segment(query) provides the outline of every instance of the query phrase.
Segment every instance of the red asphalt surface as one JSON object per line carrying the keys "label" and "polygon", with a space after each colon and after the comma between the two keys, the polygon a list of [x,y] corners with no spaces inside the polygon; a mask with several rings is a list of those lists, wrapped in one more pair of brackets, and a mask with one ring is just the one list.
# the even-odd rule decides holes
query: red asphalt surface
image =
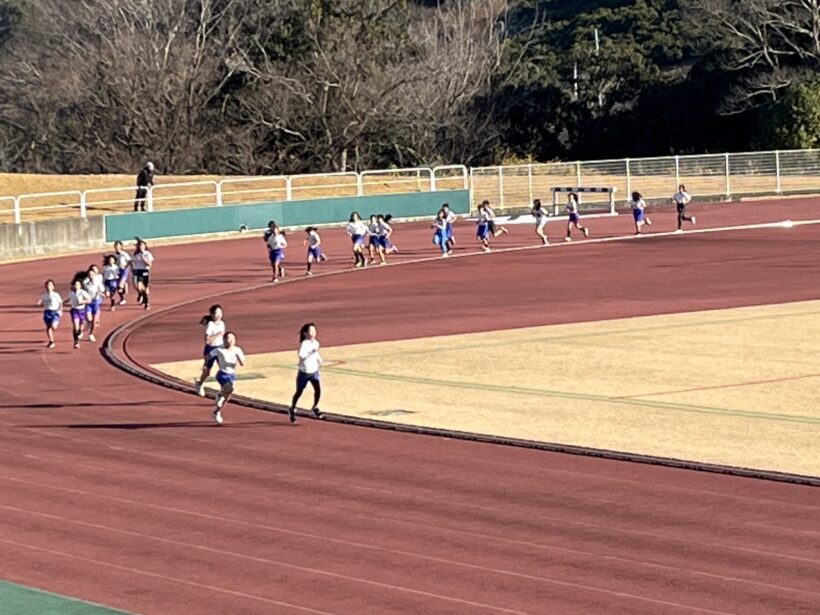
{"label": "red asphalt surface", "polygon": [[[66,314],[55,351],[47,351],[37,301],[43,279],[54,276],[62,293],[72,273],[98,259],[86,255],[0,266],[3,318],[0,333],[0,465],[0,578],[140,613],[769,613],[820,613],[820,489],[804,486],[348,426],[305,419],[291,427],[284,416],[228,405],[221,429],[211,424],[210,401],[143,382],[109,365],[91,343],[73,352]],[[785,229],[750,230],[663,237],[479,255],[325,276],[213,298],[217,294],[266,282],[269,271],[260,237],[156,248],[151,317],[125,339],[124,353],[142,364],[200,356],[201,330],[196,321],[211,302],[219,301],[246,352],[292,349],[300,323],[316,320],[327,359],[338,344],[820,298],[820,224]],[[820,201],[693,206],[700,227],[820,218]],[[436,255],[426,227],[408,224],[397,229],[398,262]],[[338,229],[322,233],[330,260],[316,271],[333,271],[349,265],[348,241]],[[588,219],[593,238],[630,233],[629,218]],[[535,243],[530,225],[516,225],[494,244],[498,248]],[[131,305],[103,316],[104,333],[145,313]],[[303,273],[298,234],[287,251],[291,280]],[[457,224],[458,255],[475,250],[470,223]],[[655,211],[653,231],[673,229],[674,213]],[[549,224],[550,235],[560,240],[564,225]],[[560,361],[560,357],[534,358],[541,366]],[[166,312],[162,309],[186,300],[194,303]]]}

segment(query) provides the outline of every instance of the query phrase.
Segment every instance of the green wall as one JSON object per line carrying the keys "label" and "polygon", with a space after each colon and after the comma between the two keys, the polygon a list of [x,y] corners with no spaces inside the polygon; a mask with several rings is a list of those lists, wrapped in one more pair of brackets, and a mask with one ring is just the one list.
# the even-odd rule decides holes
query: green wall
{"label": "green wall", "polygon": [[455,213],[468,214],[470,209],[469,190],[449,190],[430,193],[417,193],[261,203],[246,205],[233,205],[154,212],[122,214],[105,216],[106,241],[126,240],[136,237],[147,239],[236,231],[244,224],[249,230],[265,228],[269,220],[274,219],[281,226],[301,226],[347,222],[351,211],[358,211],[364,218],[373,213],[391,214],[396,218],[405,218],[435,215],[442,203],[447,202]]}

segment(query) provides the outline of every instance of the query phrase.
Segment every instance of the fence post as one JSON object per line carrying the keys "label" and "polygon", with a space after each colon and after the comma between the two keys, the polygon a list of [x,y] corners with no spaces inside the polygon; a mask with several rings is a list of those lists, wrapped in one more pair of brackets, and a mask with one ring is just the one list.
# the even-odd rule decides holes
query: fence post
{"label": "fence post", "polygon": [[781,181],[780,158],[780,151],[776,149],[775,154],[775,159],[776,181],[776,193],[780,195],[782,190]]}
{"label": "fence post", "polygon": [[363,188],[363,181],[362,174],[358,172],[356,172],[356,180],[357,192],[357,196],[363,196],[364,193]]}
{"label": "fence post", "polygon": [[148,186],[147,188],[146,203],[146,207],[148,212],[153,212],[153,186]]}
{"label": "fence post", "polygon": [[674,157],[675,161],[675,192],[677,192],[678,187],[681,183],[680,178],[680,165],[679,154]]}
{"label": "fence post", "polygon": [[[417,178],[417,191],[421,193],[421,168],[417,168],[416,170]],[[433,181],[433,176],[434,172],[432,170],[431,172],[431,191],[435,191],[432,189]]]}
{"label": "fence post", "polygon": [[504,207],[504,202],[503,179],[503,167],[499,166],[498,168],[499,178],[499,207],[503,209]]}
{"label": "fence post", "polygon": [[581,185],[581,161],[576,161],[576,187],[580,187]]}
{"label": "fence post", "polygon": [[81,218],[87,218],[87,201],[86,192],[84,191],[80,193],[80,203],[79,201],[80,209],[80,214]]}
{"label": "fence post", "polygon": [[626,171],[626,186],[627,196],[631,194],[631,178],[630,159],[626,157],[625,161]]}
{"label": "fence post", "polygon": [[[471,166],[469,170],[469,191],[470,213],[472,214],[473,209],[472,208],[475,201],[475,181],[474,168]],[[467,177],[466,168],[465,169],[465,182]]]}
{"label": "fence post", "polygon": [[224,180],[222,180],[216,183],[215,192],[215,204],[218,208],[223,206],[223,197],[222,184]]}
{"label": "fence post", "polygon": [[14,197],[13,210],[14,219],[14,223],[18,225],[21,224],[21,218],[20,197]]}
{"label": "fence post", "polygon": [[[437,192],[436,178],[435,169],[432,169],[430,173],[430,191],[433,192]],[[420,176],[420,170],[419,172],[419,178]]]}
{"label": "fence post", "polygon": [[725,153],[725,179],[726,195],[725,193],[727,199],[731,197],[730,171],[730,157],[729,153]]}
{"label": "fence post", "polygon": [[286,180],[286,201],[291,201],[293,200],[292,189],[292,177],[287,175]]}
{"label": "fence post", "polygon": [[532,166],[533,167],[532,163],[528,163],[527,168],[528,166],[528,206],[532,203],[534,199],[533,188],[533,177],[532,170],[533,172]]}

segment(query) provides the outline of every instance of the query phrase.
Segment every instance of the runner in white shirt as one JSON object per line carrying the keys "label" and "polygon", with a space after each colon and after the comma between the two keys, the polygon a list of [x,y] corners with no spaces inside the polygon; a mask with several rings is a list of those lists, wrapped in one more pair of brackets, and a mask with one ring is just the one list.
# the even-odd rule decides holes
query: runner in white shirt
{"label": "runner in white shirt", "polygon": [[645,211],[646,204],[639,192],[633,192],[631,196],[632,198],[626,203],[631,207],[636,230],[636,234],[641,234],[641,228],[644,223],[651,226],[652,224],[651,220],[645,215]]}
{"label": "runner in white shirt", "polygon": [[236,345],[236,335],[232,332],[225,332],[224,337],[224,346],[213,350],[211,354],[219,365],[219,369],[216,375],[216,379],[221,388],[217,396],[213,414],[215,422],[220,425],[224,422],[221,411],[229,400],[233,392],[236,378],[236,367],[245,365],[245,357],[241,348]]}
{"label": "runner in white shirt", "polygon": [[454,236],[454,224],[457,218],[455,214],[450,209],[448,203],[443,203],[441,209],[444,213],[447,226],[446,231],[446,242],[449,254],[451,254],[456,242]]}
{"label": "runner in white shirt", "polygon": [[312,275],[312,264],[315,262],[323,262],[327,260],[321,249],[321,238],[316,227],[306,227],[307,238],[304,242],[307,246],[307,252],[306,275],[308,276]]}
{"label": "runner in white shirt", "polygon": [[128,293],[128,276],[132,258],[124,249],[121,241],[114,242],[114,254],[119,271],[118,286],[117,291],[120,298],[119,305],[125,305],[127,302],[125,297]]}
{"label": "runner in white shirt", "polygon": [[74,346],[75,349],[79,348],[79,342],[82,336],[82,330],[84,323],[88,320],[87,307],[91,302],[93,298],[83,289],[82,280],[79,276],[75,276],[72,285],[72,289],[69,295],[70,313],[72,322]]}
{"label": "runner in white shirt", "polygon": [[488,200],[484,200],[481,204],[488,217],[489,223],[489,229],[493,236],[497,237],[502,234],[508,234],[508,230],[504,226],[498,227],[496,225],[496,215]]}
{"label": "runner in white shirt", "polygon": [[487,210],[489,203],[485,201],[478,205],[478,211],[476,223],[476,237],[482,244],[482,249],[486,252],[490,251],[489,241],[492,234],[491,229],[491,221],[492,223],[491,211]]}
{"label": "runner in white shirt", "polygon": [[89,339],[92,343],[96,341],[95,332],[100,323],[100,316],[101,306],[105,296],[105,290],[104,279],[97,266],[93,265],[88,268],[86,277],[83,280],[83,287],[91,299],[88,305],[87,312],[87,318],[89,330]]}
{"label": "runner in white shirt", "polygon": [[210,375],[213,366],[217,358],[212,355],[213,351],[224,346],[224,338],[226,327],[223,317],[223,311],[221,305],[215,304],[210,307],[209,313],[200,320],[200,324],[205,327],[204,338],[204,348],[203,353],[204,361],[200,377],[194,382],[199,396],[204,398],[205,394],[204,383]]}
{"label": "runner in white shirt", "polygon": [[379,233],[380,227],[377,214],[373,214],[369,217],[368,230],[368,247],[369,262],[372,263],[375,261],[377,254],[380,254],[380,242]]}
{"label": "runner in white shirt", "polygon": [[314,391],[314,399],[312,411],[317,418],[321,418],[321,412],[319,408],[319,403],[321,395],[321,390],[319,370],[322,360],[319,351],[320,344],[317,339],[317,330],[315,324],[307,323],[301,327],[299,336],[300,344],[298,351],[299,362],[296,383],[296,391],[292,399],[292,403],[288,412],[291,423],[296,421],[296,405],[309,382],[312,386]]}
{"label": "runner in white shirt", "polygon": [[288,244],[284,233],[279,226],[274,225],[270,230],[270,234],[267,240],[269,259],[272,270],[272,283],[278,283],[280,277],[285,277],[285,270],[282,264],[285,259],[285,249]]}
{"label": "runner in white shirt", "polygon": [[119,285],[120,269],[116,262],[117,258],[114,254],[106,256],[106,263],[103,268],[102,275],[105,288],[105,295],[109,298],[110,302],[109,311],[114,311],[116,308],[116,297],[118,293]]}
{"label": "runner in white shirt", "polygon": [[63,300],[60,294],[55,291],[55,284],[52,279],[48,279],[45,283],[45,291],[36,304],[43,307],[43,319],[46,329],[48,341],[47,348],[55,348],[54,331],[58,328],[63,308]]}
{"label": "runner in white shirt", "polygon": [[346,226],[346,230],[351,239],[354,258],[354,267],[361,268],[366,266],[366,261],[364,253],[365,240],[364,239],[368,232],[368,225],[363,221],[358,212],[351,212],[348,224]]}
{"label": "runner in white shirt", "polygon": [[568,196],[568,201],[566,209],[568,215],[567,232],[565,239],[568,242],[572,240],[571,233],[573,226],[582,232],[585,237],[589,237],[589,229],[580,223],[579,198],[577,193],[571,192]]}
{"label": "runner in white shirt", "polygon": [[541,238],[543,245],[549,245],[548,237],[545,231],[546,223],[547,225],[548,215],[547,210],[543,206],[539,198],[533,201],[532,213],[536,223],[535,233]]}
{"label": "runner in white shirt", "polygon": [[138,292],[138,303],[144,304],[144,309],[149,310],[150,288],[150,271],[154,262],[154,257],[148,249],[145,241],[138,239],[136,249],[132,261],[132,269],[135,282]]}
{"label": "runner in white shirt", "polygon": [[677,193],[672,198],[672,202],[676,205],[677,213],[677,232],[682,232],[682,225],[684,221],[689,221],[694,227],[696,223],[696,216],[687,217],[686,212],[686,206],[691,201],[691,197],[687,192],[685,186],[681,184]]}
{"label": "runner in white shirt", "polygon": [[448,244],[446,213],[441,209],[437,214],[435,220],[431,226],[434,230],[433,240],[433,244],[439,247],[441,251],[442,258],[446,258],[450,256],[451,251]]}

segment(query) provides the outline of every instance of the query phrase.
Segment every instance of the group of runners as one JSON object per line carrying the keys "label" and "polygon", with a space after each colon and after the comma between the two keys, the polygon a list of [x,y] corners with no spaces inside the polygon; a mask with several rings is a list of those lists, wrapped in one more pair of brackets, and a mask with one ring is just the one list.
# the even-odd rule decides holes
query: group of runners
{"label": "group of runners", "polygon": [[53,279],[45,280],[45,291],[36,303],[43,308],[43,320],[48,340],[47,348],[56,347],[55,333],[59,326],[64,309],[68,306],[72,327],[73,347],[79,349],[81,341],[87,333],[89,341],[96,342],[95,335],[101,323],[101,313],[105,299],[109,300],[109,310],[114,311],[119,306],[126,304],[129,290],[129,277],[133,277],[133,284],[138,293],[137,301],[146,310],[150,309],[150,271],[155,261],[144,240],[136,238],[133,255],[124,250],[122,242],[118,241],[114,244],[114,252],[103,256],[102,267],[92,263],[86,270],[76,272],[71,280],[66,299],[60,294]]}
{"label": "group of runners", "polygon": [[[55,335],[65,306],[69,306],[74,347],[78,349],[86,331],[90,342],[94,342],[104,301],[108,299],[111,312],[127,302],[130,280],[138,292],[137,302],[146,310],[150,309],[150,273],[155,260],[145,241],[136,238],[132,255],[125,251],[120,240],[115,243],[113,252],[104,256],[101,269],[96,263],[73,276],[66,300],[59,294],[52,278],[46,281],[45,290],[37,304],[42,306],[49,348],[55,348]],[[234,392],[237,367],[244,365],[246,359],[234,333],[226,329],[222,307],[214,304],[200,322],[204,327],[203,367],[195,385],[198,395],[206,396],[204,385],[215,365],[219,365],[215,380],[220,385],[213,412],[215,423],[223,424],[222,410]],[[381,266],[387,263],[387,255],[399,251],[392,239],[391,215],[373,214],[366,220],[353,211],[345,228],[351,240],[354,267],[361,268],[378,261]],[[296,388],[289,411],[290,422],[296,421],[296,406],[308,383],[313,387],[314,398],[311,410],[316,417],[321,417],[319,406],[321,391],[319,368],[322,363],[315,323],[306,323],[299,332],[298,366]],[[272,282],[276,283],[286,275],[284,264],[287,245],[286,232],[271,220],[264,236],[272,272]],[[433,242],[445,258],[452,254],[455,244],[454,227],[457,217],[445,202],[433,220]],[[490,251],[490,240],[508,232],[506,228],[497,224],[496,215],[487,200],[479,204],[476,220],[476,238],[484,251]],[[314,265],[327,260],[318,228],[311,226],[305,229],[303,244],[306,248],[306,275],[312,275]],[[572,241],[573,230],[589,237],[589,229],[581,223],[579,194],[573,192],[568,194],[566,207],[567,221],[565,241]],[[636,234],[641,234],[643,225],[653,224],[645,213],[646,203],[640,193],[633,192],[628,202],[632,212]],[[692,200],[683,184],[671,199],[677,210],[677,231],[681,233],[683,222],[696,223],[695,217],[686,215],[686,206]],[[535,233],[544,245],[550,244],[545,227],[550,216],[540,199],[535,199],[531,211],[535,224]]]}
{"label": "group of runners", "polygon": [[[215,378],[219,386],[212,413],[215,422],[219,425],[223,424],[222,410],[234,392],[238,366],[244,366],[246,358],[242,348],[237,345],[237,338],[234,332],[227,330],[222,305],[215,304],[210,307],[208,314],[202,317],[200,323],[204,328],[203,366],[200,374],[194,384],[200,397],[206,397],[205,382],[210,376],[215,364],[218,368]],[[297,404],[308,384],[312,386],[314,395],[311,411],[316,418],[322,417],[319,405],[321,394],[321,387],[319,371],[322,361],[319,351],[320,344],[317,338],[317,329],[315,323],[306,323],[301,328],[299,333],[298,362],[296,388],[288,412],[290,422],[295,423],[297,415]]]}

